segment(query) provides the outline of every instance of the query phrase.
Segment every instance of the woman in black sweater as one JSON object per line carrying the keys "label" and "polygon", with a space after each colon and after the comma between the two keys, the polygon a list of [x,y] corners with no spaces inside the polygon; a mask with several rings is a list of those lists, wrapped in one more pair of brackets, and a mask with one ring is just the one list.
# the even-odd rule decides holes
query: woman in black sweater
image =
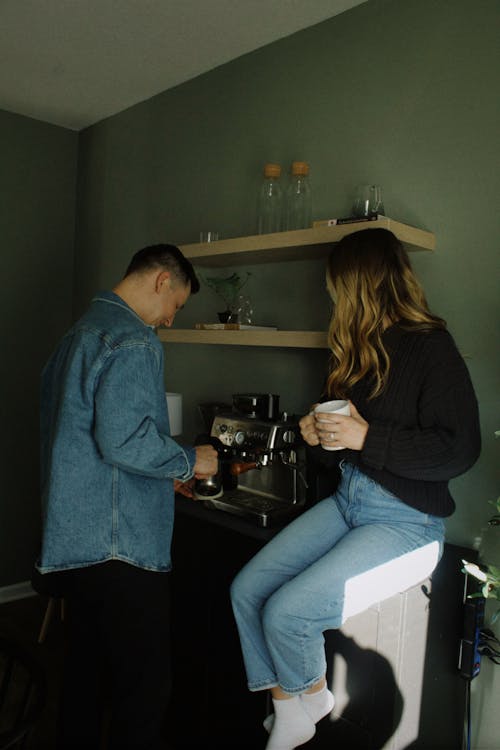
{"label": "woman in black sweater", "polygon": [[334,305],[329,331],[330,365],[322,400],[348,399],[351,415],[321,413],[321,422],[312,411],[300,420],[301,433],[314,460],[342,474],[336,491],[301,515],[271,540],[238,574],[230,589],[250,690],[270,689],[276,714],[265,721],[270,734],[265,750],[292,750],[314,736],[316,722],[333,709],[334,698],[327,686],[323,631],[340,627],[347,618],[423,580],[433,571],[443,551],[444,519],[455,510],[447,482],[470,468],[478,458],[480,447],[478,407],[468,371],[443,320],[431,313],[403,246],[391,232],[383,229],[365,229],[345,236],[331,252],[327,270],[327,286]]}

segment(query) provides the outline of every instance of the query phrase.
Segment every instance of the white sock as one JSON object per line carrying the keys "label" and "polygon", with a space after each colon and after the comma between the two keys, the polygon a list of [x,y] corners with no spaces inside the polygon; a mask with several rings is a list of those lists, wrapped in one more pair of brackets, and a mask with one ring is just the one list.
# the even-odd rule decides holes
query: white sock
{"label": "white sock", "polygon": [[[301,693],[300,698],[306,711],[315,724],[325,716],[332,711],[335,703],[334,696],[325,683],[325,685],[321,690],[313,693]],[[274,713],[267,715],[263,722],[264,728],[270,733],[272,729],[274,721]]]}
{"label": "white sock", "polygon": [[315,725],[305,710],[302,702],[299,696],[295,696],[291,698],[280,700],[273,699],[274,711],[274,721],[268,742],[266,746],[266,750],[291,750],[303,744],[313,737],[315,733]]}
{"label": "white sock", "polygon": [[302,701],[305,709],[315,724],[332,711],[335,701],[332,692],[325,686],[320,690],[316,692],[310,693],[305,692],[300,695]]}

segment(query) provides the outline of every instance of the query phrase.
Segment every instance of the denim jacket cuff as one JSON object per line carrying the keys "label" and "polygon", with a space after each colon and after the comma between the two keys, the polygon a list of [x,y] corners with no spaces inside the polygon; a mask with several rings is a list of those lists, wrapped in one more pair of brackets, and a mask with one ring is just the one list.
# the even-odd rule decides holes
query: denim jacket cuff
{"label": "denim jacket cuff", "polygon": [[180,473],[176,478],[182,481],[186,481],[194,476],[194,468],[196,461],[196,452],[195,448],[183,446],[180,446],[182,453],[179,457],[179,464],[183,459],[184,466],[179,469]]}

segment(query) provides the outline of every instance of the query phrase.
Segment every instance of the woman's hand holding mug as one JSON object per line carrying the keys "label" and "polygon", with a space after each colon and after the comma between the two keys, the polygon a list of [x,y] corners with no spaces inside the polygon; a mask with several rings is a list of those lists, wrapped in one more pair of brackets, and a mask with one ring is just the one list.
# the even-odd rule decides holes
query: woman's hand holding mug
{"label": "woman's hand holding mug", "polygon": [[313,405],[310,413],[302,418],[299,422],[302,436],[306,443],[311,446],[321,445],[325,450],[340,450],[344,448],[349,448],[355,450],[362,450],[368,429],[368,423],[361,416],[352,402],[343,400],[335,400]]}

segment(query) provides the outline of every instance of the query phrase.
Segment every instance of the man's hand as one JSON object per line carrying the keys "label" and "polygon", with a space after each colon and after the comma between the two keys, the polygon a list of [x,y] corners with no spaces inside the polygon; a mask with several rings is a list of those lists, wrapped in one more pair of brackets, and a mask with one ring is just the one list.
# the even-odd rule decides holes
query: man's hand
{"label": "man's hand", "polygon": [[354,450],[361,451],[364,445],[369,426],[367,421],[360,415],[353,403],[349,401],[351,415],[344,415],[333,412],[332,413],[322,412],[314,417],[316,424],[316,433],[319,437],[321,444],[334,447],[340,446]]}
{"label": "man's hand", "polygon": [[194,478],[193,478],[184,482],[180,480],[176,479],[173,480],[174,488],[174,492],[185,496],[189,498],[193,498],[194,496],[193,492],[194,482]]}
{"label": "man's hand", "polygon": [[208,444],[209,445],[199,445],[195,447],[196,455],[196,460],[194,468],[194,474],[197,479],[204,479],[216,474],[218,470],[218,454],[214,447]]}

